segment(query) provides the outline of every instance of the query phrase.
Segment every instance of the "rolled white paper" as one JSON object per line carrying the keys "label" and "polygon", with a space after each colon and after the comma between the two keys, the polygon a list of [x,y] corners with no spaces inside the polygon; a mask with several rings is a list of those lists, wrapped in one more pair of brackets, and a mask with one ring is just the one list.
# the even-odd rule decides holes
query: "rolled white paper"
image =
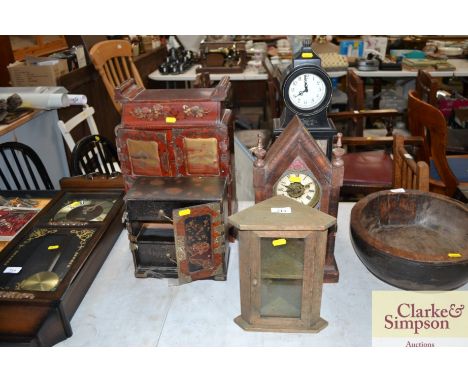
{"label": "rolled white paper", "polygon": [[28,107],[40,109],[52,109],[57,108],[68,107],[70,104],[66,94],[37,94],[30,93],[26,94],[19,94],[23,101],[22,107]]}
{"label": "rolled white paper", "polygon": [[[26,107],[38,109],[50,109],[66,107],[70,106],[70,103],[67,94],[57,94],[25,93],[16,93],[21,97],[22,101],[22,107]],[[7,98],[13,94],[1,94],[2,98]]]}
{"label": "rolled white paper", "polygon": [[70,105],[86,105],[87,103],[87,98],[85,95],[75,94],[67,94],[67,97],[69,101]]}

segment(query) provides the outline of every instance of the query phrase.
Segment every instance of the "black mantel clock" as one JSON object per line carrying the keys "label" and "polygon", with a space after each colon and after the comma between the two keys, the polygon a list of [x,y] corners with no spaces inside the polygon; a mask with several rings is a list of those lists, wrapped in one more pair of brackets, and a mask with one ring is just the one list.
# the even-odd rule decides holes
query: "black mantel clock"
{"label": "black mantel clock", "polygon": [[285,106],[280,119],[280,128],[273,131],[276,138],[279,135],[295,115],[297,115],[331,161],[333,137],[337,133],[333,123],[327,117],[327,108],[331,100],[332,94],[332,86],[331,81],[327,73],[321,68],[321,60],[312,49],[310,40],[304,40],[302,48],[295,56],[292,63],[287,69],[283,77],[282,88],[282,95],[284,100]]}

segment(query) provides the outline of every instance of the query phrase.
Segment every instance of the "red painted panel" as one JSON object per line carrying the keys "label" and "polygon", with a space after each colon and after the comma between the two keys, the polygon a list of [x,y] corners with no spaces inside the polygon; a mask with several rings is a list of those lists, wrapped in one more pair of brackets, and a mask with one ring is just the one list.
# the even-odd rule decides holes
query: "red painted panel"
{"label": "red painted panel", "polygon": [[223,265],[224,247],[225,243],[224,236],[224,231],[215,228],[220,224],[221,218],[218,203],[210,203],[183,209],[173,210],[174,231],[176,246],[179,276],[179,280],[185,282],[213,277],[224,273]]}
{"label": "red painted panel", "polygon": [[170,103],[164,102],[137,102],[124,105],[122,116],[123,123],[127,126],[131,126],[137,129],[154,129],[169,128],[174,125],[201,124],[206,124],[207,122],[219,120],[220,108],[219,102],[182,102],[178,103],[174,102]]}

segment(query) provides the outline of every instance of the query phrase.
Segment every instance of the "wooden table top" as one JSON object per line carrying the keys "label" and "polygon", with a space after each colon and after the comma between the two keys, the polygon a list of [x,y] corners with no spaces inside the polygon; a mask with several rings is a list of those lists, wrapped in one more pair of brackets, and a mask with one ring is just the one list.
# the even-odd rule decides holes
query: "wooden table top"
{"label": "wooden table top", "polygon": [[41,110],[31,110],[30,112],[25,115],[24,115],[13,122],[9,124],[0,124],[0,137],[14,130],[18,127],[31,120],[41,113],[43,111]]}

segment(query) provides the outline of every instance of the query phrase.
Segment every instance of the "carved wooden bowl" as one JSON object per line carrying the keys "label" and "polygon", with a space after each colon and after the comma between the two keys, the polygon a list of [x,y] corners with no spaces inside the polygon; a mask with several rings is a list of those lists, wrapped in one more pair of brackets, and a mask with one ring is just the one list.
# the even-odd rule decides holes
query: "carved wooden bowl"
{"label": "carved wooden bowl", "polygon": [[352,209],[350,229],[354,249],[365,266],[376,276],[387,283],[402,289],[413,290],[452,290],[464,285],[468,280],[468,206],[453,199],[437,194],[413,190],[409,190],[404,193],[393,193],[389,191],[376,192],[360,200]]}

